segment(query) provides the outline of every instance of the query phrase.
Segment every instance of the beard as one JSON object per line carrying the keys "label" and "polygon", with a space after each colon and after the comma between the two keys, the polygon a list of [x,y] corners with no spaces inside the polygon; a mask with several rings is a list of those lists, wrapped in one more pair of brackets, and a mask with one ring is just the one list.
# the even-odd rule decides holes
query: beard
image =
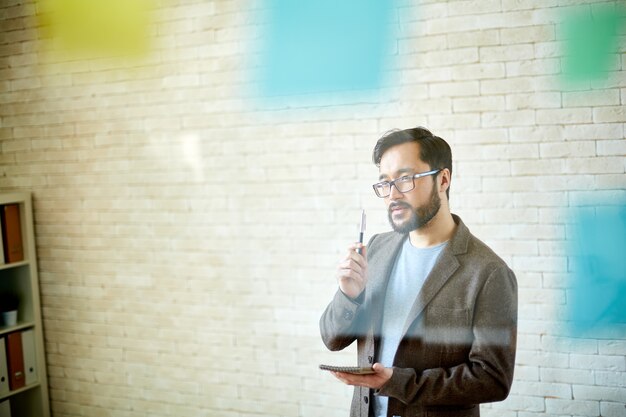
{"label": "beard", "polygon": [[[435,183],[429,201],[426,205],[415,208],[405,202],[400,201],[391,203],[388,212],[388,219],[393,230],[402,234],[407,234],[412,231],[422,228],[428,224],[435,216],[438,212],[441,206],[441,200],[436,190],[436,185]],[[400,223],[394,222],[392,215],[392,207],[406,207],[410,212],[410,217],[406,220]]]}

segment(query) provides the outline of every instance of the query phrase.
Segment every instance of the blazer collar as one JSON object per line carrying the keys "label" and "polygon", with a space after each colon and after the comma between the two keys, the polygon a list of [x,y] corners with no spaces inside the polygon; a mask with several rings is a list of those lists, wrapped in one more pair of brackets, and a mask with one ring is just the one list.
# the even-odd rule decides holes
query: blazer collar
{"label": "blazer collar", "polygon": [[452,214],[453,219],[457,226],[454,234],[448,245],[453,255],[463,254],[467,252],[471,235],[470,231],[467,227],[463,222],[459,216]]}

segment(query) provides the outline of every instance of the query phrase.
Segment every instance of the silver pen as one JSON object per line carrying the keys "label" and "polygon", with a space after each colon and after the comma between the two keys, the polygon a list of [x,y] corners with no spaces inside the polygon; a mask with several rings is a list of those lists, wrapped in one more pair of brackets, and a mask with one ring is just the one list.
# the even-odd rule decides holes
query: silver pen
{"label": "silver pen", "polygon": [[[366,229],[366,217],[365,210],[363,209],[361,214],[361,218],[359,230],[359,243],[363,244],[364,233]],[[361,248],[357,248],[356,251],[357,253],[361,254]]]}

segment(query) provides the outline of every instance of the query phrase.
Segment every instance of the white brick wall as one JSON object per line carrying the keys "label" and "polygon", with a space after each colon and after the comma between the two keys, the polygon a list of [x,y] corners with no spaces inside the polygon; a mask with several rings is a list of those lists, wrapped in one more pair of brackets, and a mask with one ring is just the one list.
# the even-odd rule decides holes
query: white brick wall
{"label": "white brick wall", "polygon": [[258,102],[249,70],[258,60],[259,2],[245,3],[237,0],[156,2],[151,53],[134,59],[76,59],[56,52],[40,36],[35,2],[13,0],[0,5],[0,191],[25,190],[33,191],[52,408],[55,417],[250,416],[346,416],[351,391],[317,369],[318,362],[353,363],[355,350],[329,354],[319,339],[316,321],[335,289],[334,268],[347,243],[354,239],[359,209],[367,208],[370,234],[388,229],[384,209],[368,188],[378,175],[369,161],[373,143],[388,128],[425,125],[451,142],[455,161],[451,206],[477,234],[505,258],[518,275],[520,290],[520,325],[515,383],[507,401],[483,406],[483,415],[503,417],[626,416],[626,328],[617,328],[601,339],[568,337],[564,325],[569,294],[566,209],[581,198],[626,200],[626,76],[626,21],[620,20],[619,51],[606,81],[564,90],[560,79],[563,37],[560,22],[576,0],[400,1],[393,29],[398,37],[390,62],[388,85],[379,94],[356,99],[337,95]]}

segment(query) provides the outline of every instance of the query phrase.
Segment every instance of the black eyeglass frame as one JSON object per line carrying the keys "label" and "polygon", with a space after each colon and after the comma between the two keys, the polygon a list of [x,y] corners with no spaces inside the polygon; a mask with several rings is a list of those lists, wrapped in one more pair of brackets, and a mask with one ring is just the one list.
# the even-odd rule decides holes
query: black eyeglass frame
{"label": "black eyeglass frame", "polygon": [[[415,179],[436,174],[443,170],[443,168],[439,168],[441,169],[437,169],[425,172],[412,175],[404,176],[399,177],[391,181],[383,181],[372,185],[376,195],[380,198],[386,198],[391,194],[391,190],[394,185],[400,193],[406,193],[412,191],[415,187]],[[401,191],[395,183],[397,181],[406,179],[409,176],[412,180],[412,184],[411,188],[407,190]],[[376,187],[384,185],[385,184],[389,184],[388,193],[385,195],[380,195]]]}

